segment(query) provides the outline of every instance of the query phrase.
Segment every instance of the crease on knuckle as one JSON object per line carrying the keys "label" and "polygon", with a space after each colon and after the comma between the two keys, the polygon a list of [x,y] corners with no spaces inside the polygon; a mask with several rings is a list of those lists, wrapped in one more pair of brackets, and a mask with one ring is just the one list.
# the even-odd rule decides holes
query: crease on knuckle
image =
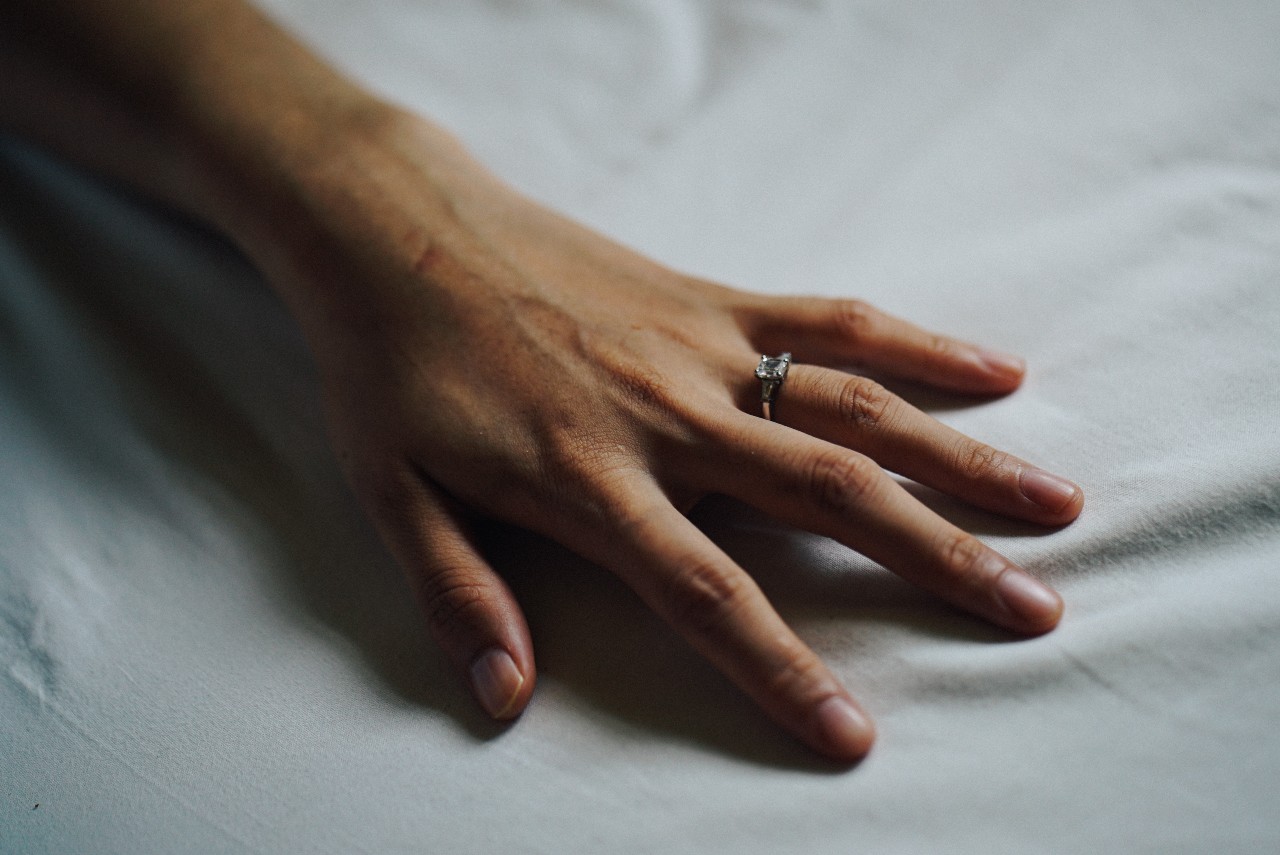
{"label": "crease on knuckle", "polygon": [[828,453],[817,456],[811,465],[809,480],[809,491],[811,499],[825,511],[839,515],[867,502],[876,484],[879,474],[867,459],[850,453]]}
{"label": "crease on knuckle", "polygon": [[421,579],[418,586],[418,598],[429,625],[437,638],[448,638],[457,634],[461,628],[467,624],[467,618],[483,610],[486,602],[486,587],[465,571],[451,570],[442,570]]}
{"label": "crease on knuckle", "polygon": [[863,377],[854,377],[846,379],[840,391],[839,411],[855,429],[862,431],[873,431],[884,425],[891,417],[895,402],[894,396],[878,383]]}
{"label": "crease on knuckle", "polygon": [[962,532],[949,537],[942,547],[941,552],[942,567],[946,576],[963,584],[967,587],[979,588],[984,580],[983,572],[987,550],[983,544],[971,535]]}
{"label": "crease on knuckle", "polygon": [[822,684],[825,668],[815,655],[796,642],[787,650],[784,661],[767,677],[766,689],[771,696],[792,699],[803,699],[812,696],[816,688]]}
{"label": "crease on knuckle", "polygon": [[959,448],[955,465],[958,471],[971,480],[990,480],[1002,474],[1008,466],[1009,455],[983,443],[975,442],[965,442]]}
{"label": "crease on knuckle", "polygon": [[548,470],[544,478],[546,486],[541,499],[549,516],[560,519],[574,518],[588,527],[613,526],[625,530],[639,528],[642,522],[633,506],[635,499],[627,485],[635,467],[628,461],[606,451],[588,453],[575,463]]}
{"label": "crease on knuckle", "polygon": [[840,334],[856,345],[871,337],[878,313],[871,305],[863,301],[854,299],[837,300],[834,306],[836,326]]}
{"label": "crease on knuckle", "polygon": [[703,560],[696,560],[685,567],[672,578],[665,591],[664,606],[668,620],[679,629],[698,637],[706,637],[712,635],[727,622],[742,600],[744,581],[738,574],[727,571],[718,564]]}
{"label": "crease on knuckle", "polygon": [[957,342],[943,335],[928,332],[925,344],[928,351],[944,359],[951,359],[960,355],[961,351]]}
{"label": "crease on knuckle", "polygon": [[616,367],[612,379],[616,387],[631,401],[646,409],[666,413],[677,409],[681,402],[674,392],[670,381],[650,366],[639,366],[628,365]]}

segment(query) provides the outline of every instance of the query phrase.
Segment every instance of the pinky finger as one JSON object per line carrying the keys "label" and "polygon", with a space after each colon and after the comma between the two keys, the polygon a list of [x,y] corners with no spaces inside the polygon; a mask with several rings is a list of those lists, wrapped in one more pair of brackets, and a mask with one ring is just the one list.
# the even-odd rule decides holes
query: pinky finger
{"label": "pinky finger", "polygon": [[383,538],[405,571],[417,601],[438,644],[489,716],[503,721],[520,715],[533,692],[536,672],[527,622],[509,587],[479,553],[460,514],[434,486],[412,472],[404,474],[392,488],[366,504]]}

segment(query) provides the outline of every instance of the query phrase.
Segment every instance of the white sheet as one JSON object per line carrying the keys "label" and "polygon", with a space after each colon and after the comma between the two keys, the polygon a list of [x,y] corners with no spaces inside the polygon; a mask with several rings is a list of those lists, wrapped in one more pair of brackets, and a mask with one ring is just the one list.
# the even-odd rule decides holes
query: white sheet
{"label": "white sheet", "polygon": [[496,546],[531,616],[542,677],[531,709],[509,730],[487,725],[431,647],[397,574],[345,491],[323,444],[313,375],[300,339],[254,273],[221,241],[9,140],[0,144],[0,852],[1256,852],[1280,850],[1280,430],[1280,5],[1271,2],[980,4],[727,0],[272,1],[270,8],[357,76],[456,129],[494,169],[544,201],[679,268],[758,290],[857,295],[914,320],[1028,356],[1031,378],[1015,396],[981,405],[909,392],[949,424],[1076,478],[1088,491],[1084,517],[1047,534],[928,497],[940,510],[1054,582],[1069,602],[1063,626],[1044,638],[1017,642],[943,606],[829,542],[783,530],[739,507],[713,502],[696,514],[866,703],[881,727],[874,754],[850,772],[826,766],[778,731],[610,578],[544,545],[501,532]]}

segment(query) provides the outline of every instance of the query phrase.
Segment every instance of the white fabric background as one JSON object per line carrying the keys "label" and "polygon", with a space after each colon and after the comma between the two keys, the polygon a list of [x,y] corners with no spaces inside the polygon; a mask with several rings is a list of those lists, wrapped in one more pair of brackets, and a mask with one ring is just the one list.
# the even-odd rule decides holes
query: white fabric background
{"label": "white fabric background", "polygon": [[1273,3],[889,3],[810,0],[473,0],[272,0],[270,9],[355,75],[454,128],[492,168],[538,198],[676,267],[757,290],[856,295],[916,321],[1027,356],[1030,379],[1015,396],[983,403],[906,392],[949,424],[1077,479],[1088,491],[1085,515],[1063,531],[1040,532],[927,495],[931,504],[1056,584],[1069,603],[1062,627],[1044,638],[1018,642],[936,602],[842,549],[717,501],[695,513],[877,716],[881,737],[871,757],[849,772],[825,765],[778,731],[610,578],[542,543],[495,531],[495,559],[507,567],[531,617],[542,675],[532,708],[509,730],[487,725],[431,647],[395,570],[344,490],[324,447],[312,371],[300,339],[256,275],[220,240],[9,140],[0,149],[0,852],[798,852],[1256,852],[1280,850],[1280,347],[1280,5]]}

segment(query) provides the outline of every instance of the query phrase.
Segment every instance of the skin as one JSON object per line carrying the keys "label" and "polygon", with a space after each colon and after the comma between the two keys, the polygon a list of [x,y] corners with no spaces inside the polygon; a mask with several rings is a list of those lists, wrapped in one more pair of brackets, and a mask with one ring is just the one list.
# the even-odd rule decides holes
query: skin
{"label": "skin", "polygon": [[[238,0],[116,0],[112,3],[44,1],[0,6],[0,120],[9,128],[200,217],[230,235],[276,288],[305,333],[323,377],[332,446],[358,497],[408,576],[435,638],[491,717],[518,717],[535,689],[534,655],[521,607],[474,543],[469,524],[479,517],[506,520],[553,539],[616,574],[783,727],[823,754],[847,762],[866,754],[875,736],[871,720],[834,675],[779,617],[750,577],[689,521],[684,514],[708,493],[731,495],[796,526],[834,538],[954,604],[1018,634],[1040,634],[1056,626],[1064,607],[1056,592],[929,510],[886,474],[887,469],[997,513],[1053,527],[1075,519],[1084,501],[1079,487],[938,423],[868,379],[825,367],[851,364],[965,394],[998,395],[1014,391],[1024,375],[1020,360],[917,328],[856,300],[763,297],[681,275],[518,195],[479,164],[445,130],[368,94]],[[795,362],[778,401],[778,423],[759,418],[759,383],[751,374],[761,353],[793,352]]]}

